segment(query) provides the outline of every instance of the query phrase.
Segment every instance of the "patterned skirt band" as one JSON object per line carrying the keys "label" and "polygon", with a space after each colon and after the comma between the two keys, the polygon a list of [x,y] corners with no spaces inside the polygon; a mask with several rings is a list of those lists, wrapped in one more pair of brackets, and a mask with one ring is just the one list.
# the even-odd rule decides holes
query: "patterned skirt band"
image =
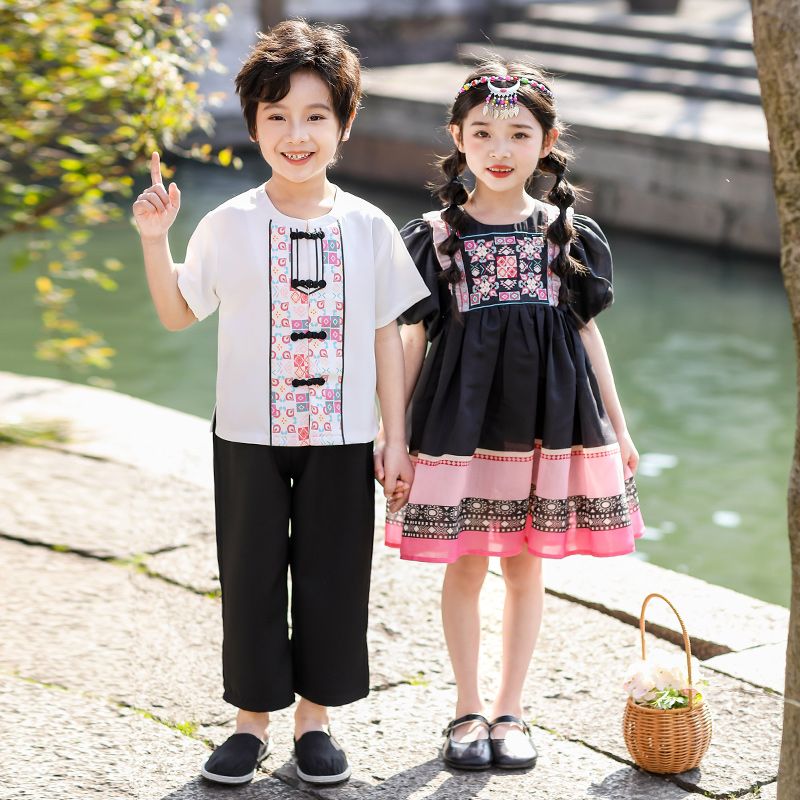
{"label": "patterned skirt band", "polygon": [[402,559],[451,563],[463,555],[511,557],[525,549],[539,557],[560,558],[570,555],[617,556],[634,551],[634,541],[645,532],[634,479],[627,467],[623,467],[617,443],[595,448],[574,447],[566,450],[547,450],[538,444],[532,452],[519,453],[479,450],[472,456],[415,456],[415,478],[408,505],[398,514],[387,514],[386,545],[399,547]]}

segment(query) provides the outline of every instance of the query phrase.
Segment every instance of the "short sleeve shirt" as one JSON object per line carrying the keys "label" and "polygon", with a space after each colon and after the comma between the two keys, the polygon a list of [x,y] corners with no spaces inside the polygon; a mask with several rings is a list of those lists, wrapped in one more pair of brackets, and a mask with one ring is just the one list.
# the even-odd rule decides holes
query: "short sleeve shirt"
{"label": "short sleeve shirt", "polygon": [[184,263],[176,265],[179,290],[199,321],[219,309],[215,431],[220,438],[237,442],[285,446],[334,445],[369,442],[377,433],[375,341],[375,330],[390,323],[428,292],[395,226],[381,210],[338,187],[332,209],[323,216],[309,220],[290,218],[276,209],[262,184],[226,202],[203,217],[190,240]]}

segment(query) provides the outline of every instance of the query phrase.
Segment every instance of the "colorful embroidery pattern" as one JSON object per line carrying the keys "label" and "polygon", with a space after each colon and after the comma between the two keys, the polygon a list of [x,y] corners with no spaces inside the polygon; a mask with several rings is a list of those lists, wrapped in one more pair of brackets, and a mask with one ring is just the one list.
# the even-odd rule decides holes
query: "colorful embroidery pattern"
{"label": "colorful embroidery pattern", "polygon": [[[343,444],[341,431],[344,319],[344,267],[341,255],[341,231],[337,222],[325,229],[321,244],[326,287],[309,294],[291,287],[289,250],[291,246],[289,226],[270,224],[270,281],[272,325],[271,346],[271,444],[285,446]],[[322,385],[296,385],[292,382],[325,379]],[[292,337],[307,332],[324,333],[324,338]],[[302,240],[302,244],[315,248],[318,242]]]}
{"label": "colorful embroidery pattern", "polygon": [[529,516],[534,530],[561,532],[576,528],[585,528],[594,531],[611,531],[631,525],[631,516],[640,508],[634,479],[630,478],[625,483],[626,494],[604,498],[590,498],[583,496],[573,496],[566,499],[546,499],[536,496],[533,489],[529,498],[522,500],[491,500],[473,497],[465,498],[456,506],[423,505],[410,503],[398,514],[387,514],[387,521],[403,525],[403,537],[430,539],[456,539],[464,531],[499,532],[516,532],[524,530]]}
{"label": "colorful embroidery pattern", "polygon": [[463,243],[465,259],[464,265],[469,301],[469,310],[510,302],[517,303],[539,303],[546,304],[550,302],[547,285],[548,270],[545,262],[547,251],[544,234],[521,231],[510,233],[498,233],[486,235],[464,237]]}
{"label": "colorful embroidery pattern", "polygon": [[326,287],[310,297],[308,330],[326,333],[324,339],[305,339],[309,352],[309,376],[328,376],[324,386],[311,386],[310,410],[310,444],[343,444],[341,437],[342,383],[344,305],[344,289],[342,267],[340,231],[337,224],[325,231],[326,236],[322,241],[322,249]]}
{"label": "colorful embroidery pattern", "polygon": [[[515,501],[505,500],[500,501],[477,498],[465,498],[456,506],[421,505],[409,503],[404,510],[404,516],[397,517],[403,526],[403,537],[431,539],[456,539],[462,531],[468,530],[500,532],[515,532],[524,530],[528,505],[528,500]],[[393,517],[387,514],[387,520],[392,521]]]}

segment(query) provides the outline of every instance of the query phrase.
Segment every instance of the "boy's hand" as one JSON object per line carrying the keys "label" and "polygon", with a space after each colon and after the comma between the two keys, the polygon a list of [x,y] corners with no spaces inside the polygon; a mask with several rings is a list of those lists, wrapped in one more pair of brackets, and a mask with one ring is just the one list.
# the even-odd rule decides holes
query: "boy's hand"
{"label": "boy's hand", "polygon": [[375,440],[373,455],[374,469],[374,477],[383,488],[385,478],[384,463],[385,438],[382,423]]}
{"label": "boy's hand", "polygon": [[382,465],[384,476],[381,482],[384,488],[384,494],[388,503],[389,511],[393,513],[399,510],[407,503],[414,477],[414,469],[406,448],[402,446],[384,445],[382,452]]}
{"label": "boy's hand", "polygon": [[139,195],[133,206],[133,215],[142,239],[157,239],[165,236],[175,219],[180,207],[180,192],[175,183],[171,183],[167,192],[162,181],[159,154],[153,151],[150,164],[152,185]]}

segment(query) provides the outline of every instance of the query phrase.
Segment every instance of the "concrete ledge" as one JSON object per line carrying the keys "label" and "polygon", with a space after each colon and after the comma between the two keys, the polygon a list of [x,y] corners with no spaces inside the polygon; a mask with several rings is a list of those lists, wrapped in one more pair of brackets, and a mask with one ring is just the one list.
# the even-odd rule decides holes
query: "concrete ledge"
{"label": "concrete ledge", "polygon": [[[594,559],[583,556],[574,556],[567,559],[545,563],[546,586],[551,593],[598,610],[637,626],[643,599],[652,592],[663,594],[676,606],[686,625],[694,654],[712,667],[760,686],[782,692],[786,641],[788,634],[788,610],[704,581],[641,561],[633,557]],[[657,598],[649,603],[646,614],[647,630],[676,644],[682,644],[680,625],[669,607]],[[733,659],[734,654],[744,660]]]}
{"label": "concrete ledge", "polygon": [[212,487],[210,424],[206,420],[116,392],[53,379],[21,376],[0,371],[0,424],[22,421],[37,421],[64,420],[69,424],[70,442],[52,447],[74,453],[133,466],[155,475],[176,475],[188,482],[207,487]]}
{"label": "concrete ledge", "polygon": [[786,646],[785,641],[770,645],[764,645],[738,652],[734,652],[717,656],[705,662],[706,666],[717,671],[742,680],[757,686],[768,688],[783,694],[785,685],[785,676]]}
{"label": "concrete ledge", "polygon": [[145,554],[160,553],[167,557],[178,548],[215,538],[213,497],[208,488],[184,481],[174,475],[165,480],[163,476],[151,475],[125,464],[97,460],[51,448],[0,447],[0,534],[21,541],[68,549],[100,560],[141,558]]}

